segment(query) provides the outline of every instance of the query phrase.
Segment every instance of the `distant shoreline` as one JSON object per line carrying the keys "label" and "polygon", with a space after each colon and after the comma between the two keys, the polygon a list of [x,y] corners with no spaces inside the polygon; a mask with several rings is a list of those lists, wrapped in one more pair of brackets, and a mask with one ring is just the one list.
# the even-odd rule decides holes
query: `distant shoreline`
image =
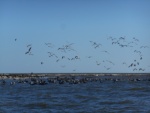
{"label": "distant shoreline", "polygon": [[96,77],[101,76],[150,76],[150,73],[1,73],[0,75],[0,79],[11,78],[9,79],[14,78],[25,78],[40,77],[58,77],[56,76],[62,77],[77,76],[86,76],[84,77],[92,76],[90,77],[98,76]]}

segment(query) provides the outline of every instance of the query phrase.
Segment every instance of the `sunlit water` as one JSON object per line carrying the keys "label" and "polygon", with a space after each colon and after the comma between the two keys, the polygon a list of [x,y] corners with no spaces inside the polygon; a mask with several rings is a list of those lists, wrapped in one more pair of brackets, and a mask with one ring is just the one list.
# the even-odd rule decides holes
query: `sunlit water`
{"label": "sunlit water", "polygon": [[80,113],[96,113],[94,112],[101,113],[108,112],[112,113],[116,112],[123,113],[129,112],[140,113],[145,112],[149,113],[150,111],[150,81],[130,81],[126,80],[113,82],[114,81],[106,81],[108,80],[100,82],[101,81],[96,81],[78,84],[72,84],[66,83],[62,84],[56,83],[49,83],[45,85],[32,85],[25,83],[18,83],[14,85],[11,85],[7,83],[4,85],[0,85],[0,113],[43,113],[72,113],[70,112],[75,113],[75,112]]}

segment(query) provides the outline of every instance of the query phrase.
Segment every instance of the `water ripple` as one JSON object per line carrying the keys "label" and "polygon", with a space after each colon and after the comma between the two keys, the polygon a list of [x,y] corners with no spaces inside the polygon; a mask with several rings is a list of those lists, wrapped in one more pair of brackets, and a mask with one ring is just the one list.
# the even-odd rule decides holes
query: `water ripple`
{"label": "water ripple", "polygon": [[27,84],[19,84],[11,86],[12,85],[6,85],[0,86],[0,92],[1,90],[0,97],[0,113],[8,113],[12,112],[19,113],[26,113],[30,112],[35,113],[39,113],[43,112],[48,113],[52,112],[55,113],[64,112],[69,113],[73,112],[74,113],[80,113],[105,112],[109,113],[120,112],[126,113],[131,112],[141,113],[142,112],[150,112],[150,107],[149,109],[150,101],[150,94],[149,96],[150,88],[150,82],[146,81],[135,82],[125,81],[120,81],[116,82],[110,81],[103,81],[102,83],[98,82],[91,82],[84,84],[50,84],[42,86],[43,85],[37,85],[31,86]]}

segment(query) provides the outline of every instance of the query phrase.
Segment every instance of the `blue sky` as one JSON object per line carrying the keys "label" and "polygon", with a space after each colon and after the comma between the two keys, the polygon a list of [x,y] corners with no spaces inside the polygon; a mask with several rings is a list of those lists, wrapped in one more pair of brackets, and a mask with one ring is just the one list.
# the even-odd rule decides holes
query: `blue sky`
{"label": "blue sky", "polygon": [[[32,73],[68,72],[94,72],[98,73],[109,72],[137,73],[150,72],[150,24],[150,0],[78,0],[12,0],[1,0],[0,5],[0,73],[27,73],[34,72]],[[64,52],[57,49],[72,43],[74,43]],[[34,55],[25,54],[29,49],[27,45],[31,44],[31,54]],[[49,57],[49,53],[46,52],[50,52],[58,56]],[[51,43],[52,47],[48,47],[45,43]],[[95,49],[96,44],[103,44],[100,46]],[[112,42],[117,42],[119,39],[119,44],[112,44]],[[128,47],[121,47],[121,45],[128,45]],[[134,37],[140,41],[133,40]],[[124,40],[120,39],[120,37],[124,37]],[[133,52],[136,50],[141,52]],[[61,56],[65,56],[64,60]],[[74,58],[78,55],[78,59]],[[145,48],[140,46],[147,46]],[[75,60],[68,60],[72,58]],[[94,43],[90,43],[91,40]],[[70,48],[75,50],[69,50]],[[117,39],[112,40],[113,38]],[[103,52],[105,51],[110,53]]]}

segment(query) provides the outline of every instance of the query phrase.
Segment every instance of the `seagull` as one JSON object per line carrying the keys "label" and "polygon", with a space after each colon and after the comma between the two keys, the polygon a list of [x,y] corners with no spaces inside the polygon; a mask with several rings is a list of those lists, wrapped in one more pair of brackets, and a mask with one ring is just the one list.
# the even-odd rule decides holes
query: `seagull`
{"label": "seagull", "polygon": [[137,70],[138,69],[134,68],[133,71]]}
{"label": "seagull", "polygon": [[76,70],[77,69],[72,70],[75,72]]}
{"label": "seagull", "polygon": [[139,48],[150,48],[147,46],[142,46]]}
{"label": "seagull", "polygon": [[124,64],[126,65],[126,62],[121,63]]}
{"label": "seagull", "polygon": [[146,69],[139,68],[139,71],[144,71]]}
{"label": "seagull", "polygon": [[64,52],[66,52],[65,48],[58,48],[58,50],[60,50]]}
{"label": "seagull", "polygon": [[66,58],[64,57],[66,56],[62,56],[62,59]]}
{"label": "seagull", "polygon": [[108,71],[110,68],[107,68]]}
{"label": "seagull", "polygon": [[31,44],[28,44],[27,47],[31,47]]}
{"label": "seagull", "polygon": [[31,53],[30,52],[32,48],[31,46],[26,53],[25,54]]}
{"label": "seagull", "polygon": [[108,60],[105,60],[108,62],[114,65],[116,65],[114,63]]}
{"label": "seagull", "polygon": [[61,52],[72,51],[77,51],[73,49],[71,45],[75,44],[73,43],[68,44],[64,45],[61,47],[57,49],[63,51]]}
{"label": "seagull", "polygon": [[103,66],[107,69],[105,70],[110,70],[112,68],[108,68],[105,66]]}
{"label": "seagull", "polygon": [[49,52],[47,53],[49,53],[49,57],[51,57],[56,56],[54,57],[58,58],[57,55],[53,54],[55,53]]}
{"label": "seagull", "polygon": [[121,47],[127,47],[127,45],[124,45],[120,44]]}
{"label": "seagull", "polygon": [[136,41],[140,41],[134,37],[132,38]]}
{"label": "seagull", "polygon": [[88,56],[87,58],[92,58],[92,56]]}
{"label": "seagull", "polygon": [[111,39],[112,41],[117,39],[115,38],[110,37],[108,38],[107,39],[107,40]]}
{"label": "seagull", "polygon": [[92,43],[92,47],[93,45],[95,49],[100,46],[102,46],[102,44],[99,44],[95,42],[91,41],[89,42]]}
{"label": "seagull", "polygon": [[27,54],[30,52],[28,51],[26,52],[24,53]]}
{"label": "seagull", "polygon": [[75,56],[75,59],[81,59],[77,56]]}
{"label": "seagull", "polygon": [[60,60],[58,59],[55,61],[58,62]]}
{"label": "seagull", "polygon": [[71,43],[69,44],[68,44],[64,46],[66,49],[70,49],[72,47],[70,46],[74,44],[75,43]]}
{"label": "seagull", "polygon": [[28,51],[30,52],[32,47],[30,47]]}
{"label": "seagull", "polygon": [[103,52],[110,54],[109,53],[108,51],[100,51]]}
{"label": "seagull", "polygon": [[17,38],[15,38],[15,41],[17,41]]}
{"label": "seagull", "polygon": [[54,46],[50,43],[45,43],[45,45],[52,48]]}
{"label": "seagull", "polygon": [[119,40],[125,40],[125,37],[120,37]]}
{"label": "seagull", "polygon": [[131,67],[135,64],[132,63],[132,65],[131,63],[129,67]]}
{"label": "seagull", "polygon": [[101,62],[100,64],[97,60],[96,63],[98,65],[100,65],[101,64]]}
{"label": "seagull", "polygon": [[112,42],[112,46],[114,44],[116,44],[116,42]]}

